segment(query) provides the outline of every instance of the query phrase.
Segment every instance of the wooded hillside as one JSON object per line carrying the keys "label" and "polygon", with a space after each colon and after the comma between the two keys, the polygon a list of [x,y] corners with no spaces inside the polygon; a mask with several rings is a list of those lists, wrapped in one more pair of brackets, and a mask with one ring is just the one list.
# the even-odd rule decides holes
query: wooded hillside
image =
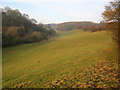
{"label": "wooded hillside", "polygon": [[30,19],[28,15],[26,14],[24,14],[20,13],[18,9],[16,9],[14,10],[8,7],[4,7],[6,8],[2,9],[2,22],[3,20],[2,27],[2,37],[3,41],[2,46],[5,47],[3,46],[8,46],[24,43],[28,43],[40,41],[48,38],[47,37],[47,36],[55,34],[55,30],[54,32],[51,28],[44,28],[42,23],[37,24],[37,21],[34,19]]}
{"label": "wooded hillside", "polygon": [[46,25],[54,29],[61,31],[67,31],[75,29],[81,29],[85,31],[90,31],[94,32],[97,31],[101,31],[105,29],[105,23],[103,22],[99,23],[89,22],[85,21],[83,22],[68,22],[62,23],[55,25],[57,24],[50,24]]}

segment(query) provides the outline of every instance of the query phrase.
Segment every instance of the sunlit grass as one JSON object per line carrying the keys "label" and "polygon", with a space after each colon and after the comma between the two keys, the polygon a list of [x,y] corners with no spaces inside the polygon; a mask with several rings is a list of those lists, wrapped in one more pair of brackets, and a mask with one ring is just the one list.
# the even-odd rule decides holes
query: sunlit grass
{"label": "sunlit grass", "polygon": [[[108,60],[116,60],[117,54],[117,50],[115,49],[109,52],[110,48],[113,48],[111,36],[107,35],[105,31],[97,32],[91,33],[93,32],[84,32],[81,30],[71,30],[73,31],[59,32],[58,31],[58,35],[52,38],[47,41],[45,41],[38,43],[26,44],[12,47],[4,48],[3,49],[3,87],[34,87],[38,88],[43,87],[49,87],[49,83],[53,82],[54,84],[55,80],[60,80],[63,84],[62,80],[68,77],[76,83],[83,83],[89,79],[87,78],[79,78],[79,82],[74,80],[76,80],[77,79],[71,79],[75,76],[80,74],[78,73],[86,73],[89,66],[90,67],[92,66],[90,65],[95,65],[99,59]],[[72,82],[71,83],[66,81],[64,84],[70,84],[67,86],[71,86]],[[64,85],[60,87],[68,87]]]}

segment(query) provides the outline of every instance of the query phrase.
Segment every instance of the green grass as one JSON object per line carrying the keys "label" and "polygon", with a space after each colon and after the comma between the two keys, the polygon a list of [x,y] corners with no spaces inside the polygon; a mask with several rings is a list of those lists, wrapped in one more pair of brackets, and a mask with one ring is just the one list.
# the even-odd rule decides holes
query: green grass
{"label": "green grass", "polygon": [[[44,41],[39,43],[26,44],[12,47],[4,48],[3,49],[3,54],[2,67],[3,71],[2,75],[3,81],[3,87],[13,87],[17,85],[23,85],[23,87],[29,87],[29,88],[33,87],[37,88],[48,87],[48,83],[56,80],[57,79],[62,79],[66,77],[70,77],[71,78],[81,72],[87,72],[87,67],[96,64],[97,60],[101,59],[116,59],[116,55],[117,50],[112,50],[114,51],[109,53],[109,49],[113,47],[111,36],[107,35],[105,31],[97,32],[91,33],[93,32],[84,32],[81,30],[71,30],[73,31],[58,32],[58,35],[49,39],[48,41]],[[79,78],[79,81],[83,82],[87,80],[86,78]]]}

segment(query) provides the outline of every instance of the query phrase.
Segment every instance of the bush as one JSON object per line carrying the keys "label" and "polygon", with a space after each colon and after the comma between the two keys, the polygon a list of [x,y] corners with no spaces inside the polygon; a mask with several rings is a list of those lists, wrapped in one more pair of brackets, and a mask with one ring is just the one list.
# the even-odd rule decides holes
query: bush
{"label": "bush", "polygon": [[117,43],[120,43],[120,41],[118,37],[119,36],[118,33],[120,23],[118,22],[111,22],[106,24],[107,28],[107,30],[111,33],[113,37],[113,41]]}
{"label": "bush", "polygon": [[33,33],[26,35],[24,39],[26,41],[24,42],[30,43],[39,41],[43,40],[43,36],[41,32],[33,32]]}
{"label": "bush", "polygon": [[10,27],[9,27],[7,31],[4,33],[3,38],[3,45],[6,45],[4,46],[9,45],[16,44],[20,37],[19,38],[19,33],[17,31],[17,27],[12,27],[14,26]]}

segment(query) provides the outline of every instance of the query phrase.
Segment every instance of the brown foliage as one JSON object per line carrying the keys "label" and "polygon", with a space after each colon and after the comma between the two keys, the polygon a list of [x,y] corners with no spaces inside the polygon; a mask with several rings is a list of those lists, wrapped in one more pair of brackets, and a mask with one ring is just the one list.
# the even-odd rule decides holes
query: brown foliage
{"label": "brown foliage", "polygon": [[120,44],[120,40],[118,39],[119,37],[118,38],[119,34],[118,36],[119,31],[120,21],[120,1],[119,0],[115,0],[112,2],[110,2],[108,6],[105,6],[105,11],[102,13],[104,20],[107,24],[106,25],[106,29],[110,32],[112,33],[113,37],[113,41],[114,41],[119,44]]}
{"label": "brown foliage", "polygon": [[[119,84],[118,66],[117,64],[114,64],[106,61],[100,60],[99,59],[98,64],[94,65],[93,66],[88,68],[88,73],[79,73],[78,76],[73,76],[72,78],[66,77],[68,78],[60,79],[56,80],[49,83],[48,82],[48,87],[55,88],[62,88],[60,87],[69,88],[118,88]],[[89,79],[88,80],[84,82],[80,82],[80,80],[78,79],[83,78]]]}

